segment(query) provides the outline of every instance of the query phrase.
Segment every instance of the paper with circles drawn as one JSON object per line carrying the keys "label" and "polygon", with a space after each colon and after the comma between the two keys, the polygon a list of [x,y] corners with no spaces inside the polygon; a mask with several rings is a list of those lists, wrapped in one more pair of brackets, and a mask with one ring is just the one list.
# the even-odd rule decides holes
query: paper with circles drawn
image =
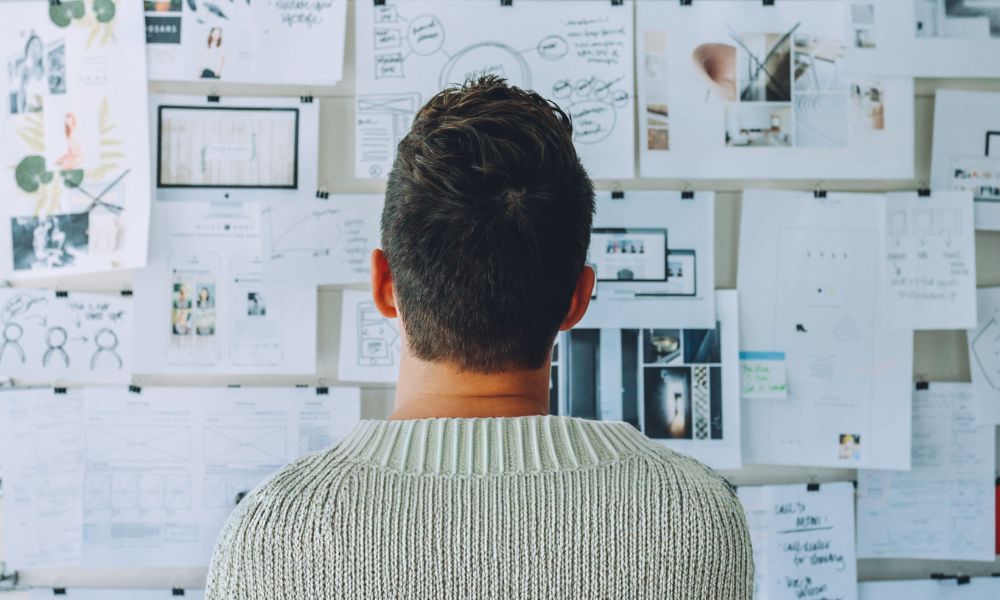
{"label": "paper with circles drawn", "polygon": [[128,383],[132,373],[133,299],[120,294],[68,293],[63,296],[51,290],[0,289],[0,374],[13,378],[17,384],[54,383],[65,384],[88,383]]}
{"label": "paper with circles drawn", "polygon": [[48,277],[138,268],[145,264],[151,200],[146,69],[140,4],[133,0],[70,0],[50,5],[33,1],[0,2],[0,91],[5,106],[0,109],[0,198],[0,273],[6,279],[22,281]]}
{"label": "paper with circles drawn", "polygon": [[685,179],[743,178],[838,179],[910,179],[914,171],[914,104],[912,79],[858,73],[856,58],[848,52],[848,5],[838,0],[785,1],[766,6],[759,2],[725,1],[695,2],[683,7],[680,2],[639,0],[637,7],[636,58],[638,72],[640,172],[643,177],[673,177]]}
{"label": "paper with circles drawn", "polygon": [[207,0],[132,0],[144,8],[149,76],[151,80],[303,85],[334,85],[342,78],[344,58],[347,0],[316,0],[308,2],[294,2],[279,0],[227,1]]}
{"label": "paper with circles drawn", "polygon": [[398,319],[387,319],[380,314],[374,304],[370,291],[345,290],[343,294],[341,320],[339,361],[338,366],[338,380],[354,382],[394,383],[398,377],[401,342]]}
{"label": "paper with circles drawn", "polygon": [[504,7],[496,0],[431,0],[419,2],[389,0],[381,7],[364,1],[355,4],[357,79],[355,138],[355,176],[361,178],[384,178],[391,167],[398,142],[407,133],[416,111],[440,89],[463,82],[470,76],[486,73],[504,77],[511,85],[533,90],[559,104],[573,118],[575,142],[585,167],[593,178],[633,177],[634,169],[633,1],[627,0],[616,6],[612,3],[575,0],[516,2]]}

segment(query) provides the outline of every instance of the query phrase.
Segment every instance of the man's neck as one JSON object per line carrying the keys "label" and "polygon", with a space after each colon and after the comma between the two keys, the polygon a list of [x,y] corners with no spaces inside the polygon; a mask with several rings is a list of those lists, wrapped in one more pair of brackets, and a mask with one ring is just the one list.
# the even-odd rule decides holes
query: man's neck
{"label": "man's neck", "polygon": [[397,383],[394,412],[389,416],[390,420],[441,418],[515,417],[547,414],[549,403],[549,365],[537,370],[490,373],[463,372],[448,364],[422,361],[404,351],[401,361],[399,378]]}

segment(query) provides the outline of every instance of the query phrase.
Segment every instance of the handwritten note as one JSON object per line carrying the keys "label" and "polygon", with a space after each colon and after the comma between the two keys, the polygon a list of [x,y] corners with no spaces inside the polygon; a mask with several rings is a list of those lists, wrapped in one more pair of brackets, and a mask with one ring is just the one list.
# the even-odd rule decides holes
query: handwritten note
{"label": "handwritten note", "polygon": [[746,512],[754,550],[755,574],[755,599],[760,600],[857,600],[856,564],[854,546],[854,522],[853,485],[847,482],[825,483],[814,491],[809,491],[806,485],[740,487],[738,494]]}
{"label": "handwritten note", "polygon": [[974,327],[976,313],[974,212],[972,192],[936,191],[927,197],[913,192],[888,193],[886,205],[885,260],[883,271],[886,294],[885,326],[892,329],[961,329]]}
{"label": "handwritten note", "polygon": [[912,471],[860,470],[858,476],[858,555],[867,558],[898,558],[994,561],[994,539],[995,493],[994,488],[995,442],[993,425],[977,425],[972,384],[933,383],[928,390],[914,392],[913,400]]}
{"label": "handwritten note", "polygon": [[758,399],[775,400],[786,399],[788,395],[785,356],[784,352],[740,352],[741,382],[741,397],[747,399]]}

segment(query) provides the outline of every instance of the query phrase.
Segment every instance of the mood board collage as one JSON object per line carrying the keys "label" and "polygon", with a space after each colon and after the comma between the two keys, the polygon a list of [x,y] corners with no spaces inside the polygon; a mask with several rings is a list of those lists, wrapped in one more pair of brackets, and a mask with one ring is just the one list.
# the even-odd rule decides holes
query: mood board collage
{"label": "mood board collage", "polygon": [[[331,193],[321,148],[333,143],[352,165],[345,176],[379,190],[418,108],[439,90],[485,72],[550,98],[571,116],[579,156],[599,187],[588,261],[598,280],[585,320],[556,339],[551,369],[550,413],[629,423],[658,442],[730,474],[749,464],[851,474],[838,481],[738,486],[754,542],[756,599],[1000,598],[1000,578],[953,572],[909,580],[858,581],[859,559],[956,561],[985,576],[996,559],[996,427],[1000,422],[1000,288],[976,288],[976,231],[1000,231],[1000,92],[940,90],[934,96],[932,149],[916,147],[915,79],[1000,80],[1000,2],[988,0],[348,0],[281,2],[234,0],[5,0],[0,1],[0,85],[5,93],[0,123],[0,334],[0,589],[17,585],[27,597],[63,594],[80,598],[198,597],[214,542],[234,504],[287,462],[337,443],[363,417],[362,388],[391,389],[399,368],[400,328],[377,311],[367,290],[369,252],[379,244],[380,193]],[[716,180],[790,180],[783,190],[749,186],[742,192],[736,289],[716,290]],[[926,382],[913,374],[915,331],[964,331],[972,382]],[[194,569],[202,578],[181,589],[114,590],[67,586],[61,572],[121,572],[132,569]],[[329,141],[321,132],[322,92],[349,87],[352,125]],[[926,188],[881,193],[837,192],[838,180],[871,180],[875,189],[915,179],[915,156],[926,149],[932,164]],[[635,190],[607,183],[647,179],[690,181],[683,189]],[[299,383],[282,386],[189,384],[220,376],[233,384],[268,375]],[[334,347],[336,374],[317,372],[318,346]],[[340,314],[323,324],[318,298],[333,291]],[[107,276],[126,283],[94,289]],[[339,340],[326,341],[339,318]]]}

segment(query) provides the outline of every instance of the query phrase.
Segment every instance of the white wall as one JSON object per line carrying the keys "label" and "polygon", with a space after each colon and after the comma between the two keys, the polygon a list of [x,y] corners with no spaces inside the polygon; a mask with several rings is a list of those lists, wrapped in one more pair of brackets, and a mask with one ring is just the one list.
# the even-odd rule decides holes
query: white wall
{"label": "white wall", "polygon": [[[916,179],[909,181],[756,181],[728,180],[691,182],[661,179],[598,181],[601,189],[675,189],[716,190],[717,194],[716,221],[716,288],[736,288],[740,190],[747,187],[814,190],[817,186],[834,191],[882,191],[928,187],[935,88],[975,89],[1000,91],[1000,80],[918,80],[916,88]],[[320,98],[321,128],[319,167],[321,185],[329,192],[382,192],[381,182],[354,179],[353,174],[353,8],[354,0],[350,1],[344,83],[330,88],[231,86],[201,84],[179,85],[150,84],[151,93],[189,93],[201,95],[313,95]],[[21,572],[21,584],[28,586],[53,587],[99,586],[104,587],[202,587],[205,569],[87,570],[83,568]],[[929,381],[969,381],[968,358],[964,331],[917,332],[913,374]],[[973,563],[906,560],[863,560],[858,563],[860,580],[926,578],[930,572],[958,572],[984,576],[1000,570],[1000,563]],[[317,381],[336,386],[339,330],[340,290],[323,287],[319,296],[319,343]],[[752,466],[725,474],[737,485],[855,479],[854,470]],[[162,376],[137,378],[140,385],[278,385],[308,382],[299,377],[199,377]],[[1000,232],[977,232],[976,245],[978,261],[977,278],[979,287],[1000,285]],[[392,401],[392,389],[384,386],[366,388],[363,394],[363,418],[379,418],[388,414]],[[72,290],[119,290],[130,285],[128,275],[58,281],[60,288]],[[3,525],[0,513],[0,534]]]}

